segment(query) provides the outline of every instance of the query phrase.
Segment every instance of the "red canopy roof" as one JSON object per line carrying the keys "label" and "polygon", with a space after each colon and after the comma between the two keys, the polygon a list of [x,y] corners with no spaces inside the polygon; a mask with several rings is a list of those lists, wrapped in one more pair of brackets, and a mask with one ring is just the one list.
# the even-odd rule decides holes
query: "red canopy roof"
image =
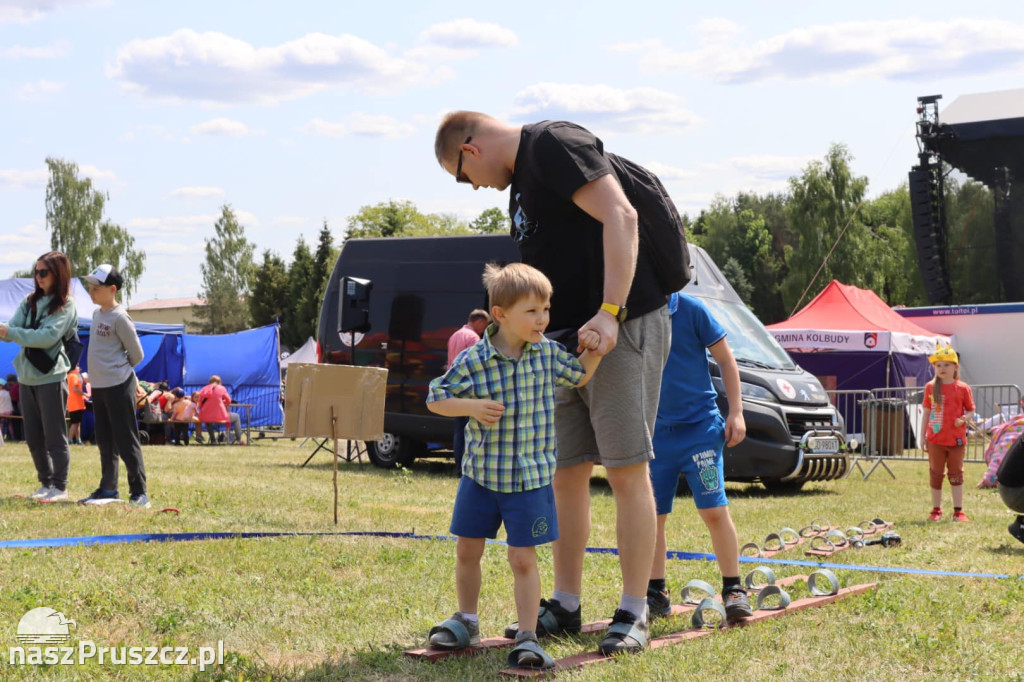
{"label": "red canopy roof", "polygon": [[933,332],[917,325],[897,313],[872,291],[842,284],[834,279],[807,305],[788,319],[768,326],[769,329],[842,330],[859,331],[879,331],[902,332],[914,335],[937,336]]}

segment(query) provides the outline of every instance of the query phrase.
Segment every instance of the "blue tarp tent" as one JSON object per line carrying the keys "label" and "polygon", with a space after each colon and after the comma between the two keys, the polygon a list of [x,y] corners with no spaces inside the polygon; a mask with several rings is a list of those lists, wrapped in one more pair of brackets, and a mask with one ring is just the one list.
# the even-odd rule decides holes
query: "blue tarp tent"
{"label": "blue tarp tent", "polygon": [[[283,413],[280,401],[280,373],[278,327],[273,325],[231,334],[209,336],[184,334],[184,325],[166,325],[135,322],[145,355],[136,372],[140,379],[155,382],[166,380],[173,387],[181,386],[190,392],[202,388],[213,374],[219,375],[235,402],[254,405],[250,412],[251,426],[270,426],[283,424]],[[14,279],[0,280],[0,323],[9,320],[25,297],[31,292],[32,279]],[[76,278],[71,285],[79,316],[79,333],[83,342],[88,346],[92,312],[96,307]],[[0,377],[14,373],[13,360],[21,348],[15,344],[0,342]],[[82,359],[82,369],[88,372],[86,352]]]}

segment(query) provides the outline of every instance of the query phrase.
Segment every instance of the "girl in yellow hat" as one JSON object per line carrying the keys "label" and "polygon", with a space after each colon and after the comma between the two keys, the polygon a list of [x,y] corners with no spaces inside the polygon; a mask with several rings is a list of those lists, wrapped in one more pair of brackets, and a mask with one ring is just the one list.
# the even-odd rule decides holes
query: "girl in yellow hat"
{"label": "girl in yellow hat", "polygon": [[941,507],[943,473],[947,475],[951,488],[954,508],[953,521],[962,522],[970,521],[962,509],[963,491],[963,467],[967,438],[967,413],[973,413],[976,408],[970,387],[959,379],[959,356],[950,346],[940,347],[929,357],[935,372],[935,378],[926,385],[923,404],[924,412],[921,430],[924,434],[929,458],[930,485],[933,507],[928,521],[940,521],[943,515]]}

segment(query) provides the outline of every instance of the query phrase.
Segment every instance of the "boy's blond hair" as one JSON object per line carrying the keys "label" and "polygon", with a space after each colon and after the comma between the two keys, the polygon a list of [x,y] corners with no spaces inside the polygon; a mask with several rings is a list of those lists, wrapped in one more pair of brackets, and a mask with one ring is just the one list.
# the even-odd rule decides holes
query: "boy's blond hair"
{"label": "boy's blond hair", "polygon": [[553,290],[549,279],[539,270],[523,263],[511,263],[504,266],[488,263],[483,274],[483,283],[488,293],[491,306],[509,307],[526,297],[534,295],[543,300],[550,300]]}

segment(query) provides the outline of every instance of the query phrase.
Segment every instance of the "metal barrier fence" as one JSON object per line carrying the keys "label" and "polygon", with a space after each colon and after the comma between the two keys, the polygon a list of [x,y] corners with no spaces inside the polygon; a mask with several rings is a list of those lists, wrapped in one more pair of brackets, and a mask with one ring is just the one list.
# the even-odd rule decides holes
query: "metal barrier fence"
{"label": "metal barrier fence", "polygon": [[[885,467],[884,460],[927,460],[927,454],[923,447],[922,427],[924,387],[898,387],[866,390],[828,391],[830,399],[845,420],[848,442],[854,438],[860,445],[858,459],[870,459],[875,461],[871,471],[880,464]],[[971,387],[976,407],[975,414],[967,415],[970,421],[965,458],[967,462],[984,462],[984,453],[992,429],[1024,412],[1021,400],[1021,389],[1015,385],[979,385]]]}

